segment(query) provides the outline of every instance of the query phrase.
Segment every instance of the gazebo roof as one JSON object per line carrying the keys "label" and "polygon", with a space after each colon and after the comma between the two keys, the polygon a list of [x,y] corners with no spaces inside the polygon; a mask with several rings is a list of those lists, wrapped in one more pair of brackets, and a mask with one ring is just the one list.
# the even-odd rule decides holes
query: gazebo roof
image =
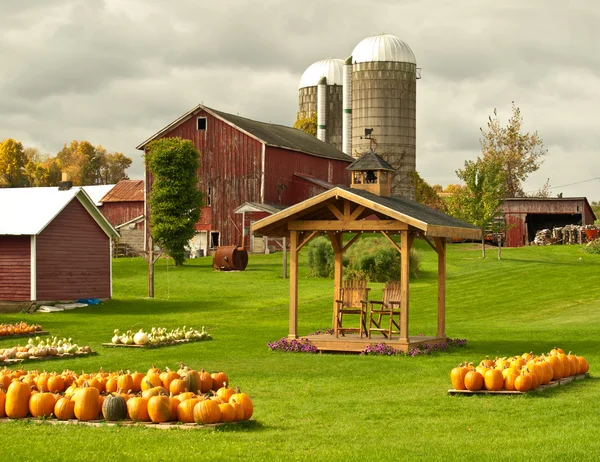
{"label": "gazebo roof", "polygon": [[[352,232],[381,230],[394,231],[409,229],[422,232],[424,236],[451,238],[480,239],[480,230],[472,225],[404,197],[382,197],[366,191],[342,186],[338,186],[314,197],[287,208],[282,211],[254,223],[252,227],[254,233],[269,236],[287,236],[290,230],[319,230]],[[356,208],[346,214],[344,202],[356,204]]]}

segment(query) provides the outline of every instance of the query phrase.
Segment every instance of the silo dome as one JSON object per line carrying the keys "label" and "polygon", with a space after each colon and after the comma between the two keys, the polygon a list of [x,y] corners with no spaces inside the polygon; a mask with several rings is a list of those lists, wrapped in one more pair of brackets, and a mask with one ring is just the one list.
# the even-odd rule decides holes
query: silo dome
{"label": "silo dome", "polygon": [[388,34],[381,34],[369,37],[361,41],[354,49],[352,53],[353,63],[370,62],[384,61],[391,62],[404,62],[416,64],[416,60],[412,50],[406,43],[395,36]]}
{"label": "silo dome", "polygon": [[305,70],[300,80],[299,88],[317,86],[322,77],[326,77],[327,81],[327,85],[342,85],[342,79],[344,60],[333,58],[328,58],[314,63]]}

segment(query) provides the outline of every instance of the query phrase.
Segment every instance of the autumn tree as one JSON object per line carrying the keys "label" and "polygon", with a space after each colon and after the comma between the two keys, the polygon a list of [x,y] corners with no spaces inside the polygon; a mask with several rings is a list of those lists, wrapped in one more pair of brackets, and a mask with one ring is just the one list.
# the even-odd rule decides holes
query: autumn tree
{"label": "autumn tree", "polygon": [[443,198],[438,193],[441,189],[441,185],[434,185],[439,188],[435,188],[431,186],[420,176],[418,172],[415,171],[409,174],[410,177],[415,189],[415,200],[418,202],[431,208],[445,212],[446,210],[446,204]]}
{"label": "autumn tree", "polygon": [[196,172],[199,166],[199,154],[191,141],[178,138],[163,138],[149,143],[145,158],[146,164],[152,175],[153,181],[149,196],[151,210],[150,217],[150,228],[152,238],[160,245],[167,250],[175,262],[176,267],[184,263],[184,248],[195,233],[195,224],[200,216],[200,208],[202,204],[202,195],[198,189]]}
{"label": "autumn tree", "polygon": [[26,183],[26,179],[24,175],[24,169],[27,162],[27,158],[24,151],[22,143],[10,138],[0,142],[0,187],[17,187],[22,186]]}
{"label": "autumn tree", "polygon": [[466,161],[464,168],[456,171],[457,176],[465,183],[465,187],[456,190],[448,200],[448,209],[450,214],[479,228],[481,232],[482,252],[482,257],[485,258],[485,237],[486,231],[492,229],[494,225],[494,219],[499,216],[505,195],[506,181],[502,163],[494,159],[479,158],[475,161]]}
{"label": "autumn tree", "polygon": [[527,132],[523,133],[523,118],[519,109],[513,102],[512,109],[512,115],[506,127],[502,126],[495,108],[492,116],[490,116],[487,125],[487,130],[481,129],[481,136],[480,141],[484,160],[500,164],[504,179],[504,190],[507,198],[525,196],[521,183],[532,173],[538,170],[547,152],[543,145],[543,141],[537,132],[531,133]]}
{"label": "autumn tree", "polygon": [[115,152],[113,153],[106,153],[100,167],[100,180],[102,184],[114,184],[123,179],[128,179],[128,176],[125,171],[132,165],[132,159],[119,152]]}
{"label": "autumn tree", "polygon": [[301,130],[308,134],[317,137],[317,112],[313,112],[312,114],[307,114],[300,111],[297,115],[297,119],[293,126],[293,127]]}

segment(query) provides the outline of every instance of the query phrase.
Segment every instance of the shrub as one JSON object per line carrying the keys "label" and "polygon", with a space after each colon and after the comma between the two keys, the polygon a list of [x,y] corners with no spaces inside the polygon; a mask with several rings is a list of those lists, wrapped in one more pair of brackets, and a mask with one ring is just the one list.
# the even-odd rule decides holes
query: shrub
{"label": "shrub", "polygon": [[330,242],[326,237],[317,237],[309,243],[308,259],[309,277],[333,277],[334,257],[334,252]]}
{"label": "shrub", "polygon": [[[349,262],[346,272],[347,279],[366,279],[373,282],[385,282],[399,279],[401,258],[399,253],[388,241],[383,238],[378,238],[374,239],[364,239],[359,241],[348,250],[347,255]],[[417,277],[419,272],[421,258],[419,252],[415,249],[411,249],[409,254],[410,262],[409,261],[411,275]]]}
{"label": "shrub", "polygon": [[[345,253],[343,262],[345,278],[351,280],[366,280],[374,282],[385,282],[399,279],[400,271],[400,254],[385,238],[363,238],[358,241]],[[309,243],[308,264],[308,276],[313,277],[333,277],[334,263],[334,252],[330,242],[326,237],[318,237]],[[414,247],[410,252],[410,272],[412,276],[418,277],[421,259],[420,253]]]}
{"label": "shrub", "polygon": [[600,239],[597,239],[590,241],[584,248],[587,253],[594,254],[600,254]]}

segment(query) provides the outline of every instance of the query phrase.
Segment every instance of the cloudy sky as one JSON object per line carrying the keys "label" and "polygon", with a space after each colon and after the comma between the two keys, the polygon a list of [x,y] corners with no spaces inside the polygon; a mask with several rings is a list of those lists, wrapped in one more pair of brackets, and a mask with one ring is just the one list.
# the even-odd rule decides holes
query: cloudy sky
{"label": "cloudy sky", "polygon": [[595,0],[508,0],[500,3],[483,0],[300,0],[219,0],[0,0],[0,140],[10,137],[54,155],[66,141],[85,139],[134,158],[129,177],[141,179],[142,159],[134,147],[200,102],[216,109],[267,122],[292,125],[296,116],[298,83],[303,71],[313,62],[329,57],[346,58],[363,38],[384,32],[396,35],[412,47],[423,76],[417,87],[417,170],[432,184],[456,183],[455,170],[480,153],[479,130],[496,107],[503,123],[509,119],[512,100],[521,109],[527,131],[538,131],[548,151],[544,165],[524,184],[527,192],[537,189],[550,177],[552,193],[600,200],[600,136],[598,110],[600,106],[600,4]]}

